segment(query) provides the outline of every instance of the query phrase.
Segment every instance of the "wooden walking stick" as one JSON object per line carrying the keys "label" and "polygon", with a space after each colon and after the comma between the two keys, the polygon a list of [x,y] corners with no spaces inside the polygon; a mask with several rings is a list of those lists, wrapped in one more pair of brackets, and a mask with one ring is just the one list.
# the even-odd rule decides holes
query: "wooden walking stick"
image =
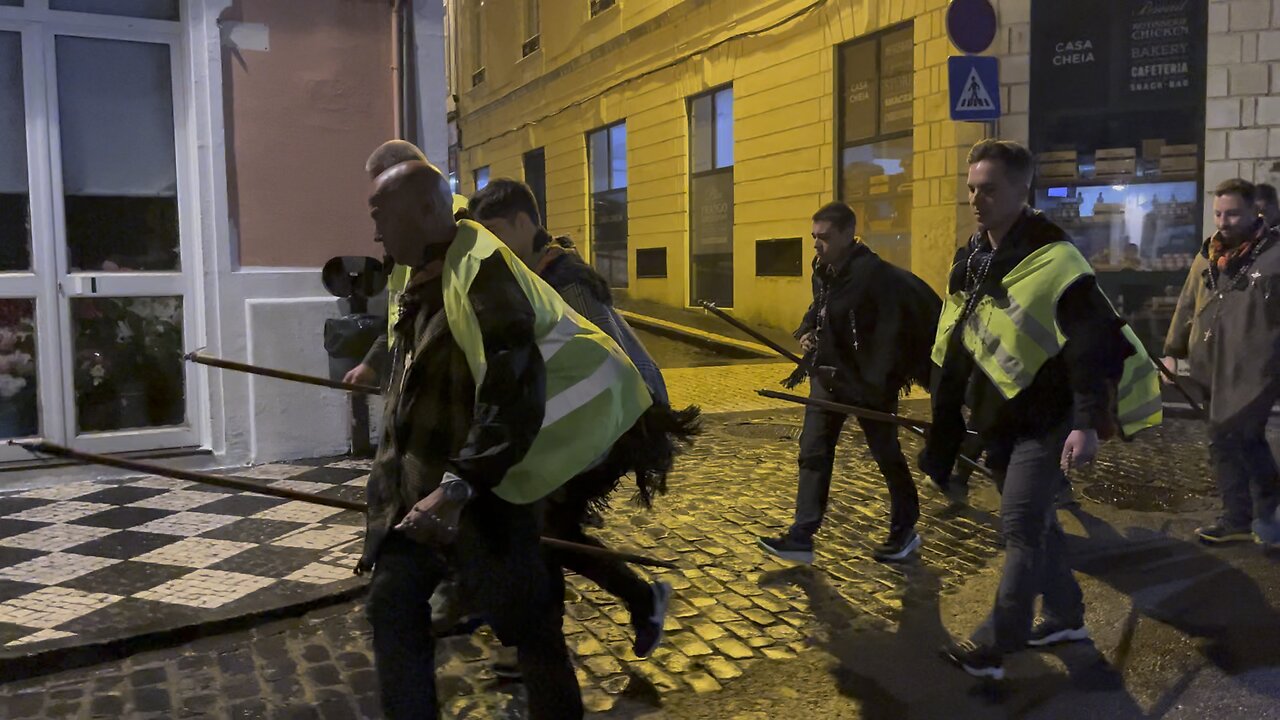
{"label": "wooden walking stick", "polygon": [[[854,416],[896,424],[904,427],[923,437],[925,433],[931,426],[930,422],[901,417],[895,414],[876,411],[814,398],[806,398],[801,396],[769,390],[758,390],[758,394],[762,396],[821,408]],[[782,356],[796,364],[808,374],[814,382],[819,382],[810,364],[805,358],[798,356],[719,308],[713,303],[706,301],[699,301],[700,305],[713,314],[762,343]],[[961,454],[958,460],[989,478],[994,478],[993,473],[983,465]],[[975,434],[970,430],[969,435]]]}
{"label": "wooden walking stick", "polygon": [[[8,445],[21,447],[34,454],[50,455],[78,461],[87,464],[94,464],[222,487],[236,490],[365,513],[367,509],[365,503],[268,485],[238,478],[196,471],[179,469],[118,457],[85,452],[42,441],[29,441],[9,440]],[[679,569],[675,563],[641,555],[581,544],[542,536],[541,543],[546,547],[572,553],[622,561],[634,564],[671,569]]]}
{"label": "wooden walking stick", "polygon": [[1160,373],[1164,375],[1169,382],[1187,401],[1195,412],[1200,415],[1202,419],[1208,417],[1205,411],[1179,381],[1176,374],[1175,374],[1161,362],[1153,357],[1149,358],[1157,368]]}
{"label": "wooden walking stick", "polygon": [[347,383],[298,373],[253,365],[206,355],[197,350],[183,356],[183,360],[207,366],[311,385],[372,395],[381,395],[382,391],[379,387],[368,385]]}

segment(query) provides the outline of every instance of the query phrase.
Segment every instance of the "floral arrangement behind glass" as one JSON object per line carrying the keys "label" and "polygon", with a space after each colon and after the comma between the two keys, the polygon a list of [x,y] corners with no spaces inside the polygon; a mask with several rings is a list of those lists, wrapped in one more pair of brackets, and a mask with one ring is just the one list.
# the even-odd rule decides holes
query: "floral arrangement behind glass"
{"label": "floral arrangement behind glass", "polygon": [[20,437],[33,435],[37,432],[35,371],[35,336],[32,314],[33,302],[23,299],[0,299],[0,407],[0,437]]}
{"label": "floral arrangement behind glass", "polygon": [[[182,311],[179,299],[171,297],[141,298],[98,298],[76,302],[73,306],[77,324],[76,390],[81,429],[86,431],[114,429],[140,425],[173,424],[182,420],[171,416],[181,404],[182,388],[180,352],[182,348]],[[132,415],[126,406],[132,403],[135,412],[140,402],[146,405],[146,418]]]}

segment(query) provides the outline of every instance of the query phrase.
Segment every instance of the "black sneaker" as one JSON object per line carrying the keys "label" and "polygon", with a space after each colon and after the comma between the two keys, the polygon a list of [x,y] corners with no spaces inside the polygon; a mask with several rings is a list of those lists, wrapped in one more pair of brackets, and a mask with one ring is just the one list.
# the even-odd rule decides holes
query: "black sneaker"
{"label": "black sneaker", "polygon": [[1034,621],[1030,636],[1027,641],[1027,645],[1031,647],[1047,647],[1064,643],[1088,640],[1090,636],[1088,631],[1083,622],[1073,625],[1065,625],[1039,616]]}
{"label": "black sneaker", "polygon": [[795,539],[788,535],[784,535],[778,538],[757,538],[758,545],[767,552],[773,555],[786,560],[806,564],[812,564],[814,556],[812,540],[804,541]]}
{"label": "black sneaker", "polygon": [[970,640],[957,641],[953,640],[944,645],[941,651],[942,656],[973,677],[1002,680],[1005,675],[1002,656],[989,648],[981,647]]}
{"label": "black sneaker", "polygon": [[1200,541],[1205,544],[1216,545],[1240,542],[1253,542],[1253,531],[1249,526],[1239,527],[1231,527],[1220,521],[1197,529],[1196,534]]}
{"label": "black sneaker", "polygon": [[633,623],[636,633],[636,637],[633,646],[633,651],[636,656],[642,658],[648,658],[662,641],[666,614],[672,591],[671,584],[664,582],[655,582],[650,585],[653,597],[653,608],[649,616]]}
{"label": "black sneaker", "polygon": [[905,560],[920,547],[922,542],[920,536],[913,528],[901,533],[891,533],[888,539],[873,550],[873,557],[879,562],[900,562]]}

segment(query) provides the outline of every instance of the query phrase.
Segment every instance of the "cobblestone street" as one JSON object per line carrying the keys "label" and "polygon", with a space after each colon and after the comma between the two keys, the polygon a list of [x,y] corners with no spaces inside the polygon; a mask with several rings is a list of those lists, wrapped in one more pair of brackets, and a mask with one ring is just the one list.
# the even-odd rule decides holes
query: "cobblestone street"
{"label": "cobblestone street", "polygon": [[[647,661],[633,657],[627,612],[595,586],[570,575],[565,631],[576,658],[589,710],[621,718],[649,714],[671,697],[704,696],[713,704],[719,692],[776,664],[805,663],[811,648],[828,644],[833,637],[881,633],[898,622],[904,605],[920,594],[933,605],[988,568],[999,549],[992,491],[976,493],[971,508],[947,508],[935,494],[923,489],[922,560],[902,570],[872,561],[869,550],[886,531],[882,482],[856,430],[847,433],[837,468],[827,523],[819,538],[815,576],[801,575],[758,551],[754,538],[779,532],[790,522],[795,482],[795,443],[801,425],[798,410],[758,410],[712,416],[707,433],[684,462],[657,514],[638,512],[620,494],[600,536],[618,548],[630,547],[681,564],[681,569],[657,574],[675,587],[664,645]],[[241,632],[7,686],[3,717],[147,717],[328,718],[377,716],[376,688],[362,603],[354,602]],[[1171,517],[1213,507],[1198,425],[1172,420],[1166,427],[1129,445],[1108,445],[1099,465],[1072,478],[1084,499]],[[441,657],[441,691],[452,718],[521,718],[520,685],[498,682],[489,666],[495,648],[483,630],[474,637],[449,640]],[[746,386],[767,387],[768,366],[744,365],[717,377],[741,398]],[[902,412],[921,416],[928,411],[921,401],[908,401]],[[915,438],[903,432],[904,448],[910,458],[919,450]],[[681,402],[678,370],[671,394]]]}

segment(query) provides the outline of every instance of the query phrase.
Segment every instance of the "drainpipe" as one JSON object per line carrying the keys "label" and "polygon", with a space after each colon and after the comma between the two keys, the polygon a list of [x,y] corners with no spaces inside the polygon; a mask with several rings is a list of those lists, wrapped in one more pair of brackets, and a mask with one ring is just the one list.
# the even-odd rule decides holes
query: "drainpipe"
{"label": "drainpipe", "polygon": [[391,58],[393,117],[393,132],[395,139],[403,138],[404,128],[404,121],[402,83],[403,67],[402,63],[403,53],[402,30],[401,20],[402,14],[401,10],[402,6],[401,0],[391,0],[392,15],[391,38]]}

